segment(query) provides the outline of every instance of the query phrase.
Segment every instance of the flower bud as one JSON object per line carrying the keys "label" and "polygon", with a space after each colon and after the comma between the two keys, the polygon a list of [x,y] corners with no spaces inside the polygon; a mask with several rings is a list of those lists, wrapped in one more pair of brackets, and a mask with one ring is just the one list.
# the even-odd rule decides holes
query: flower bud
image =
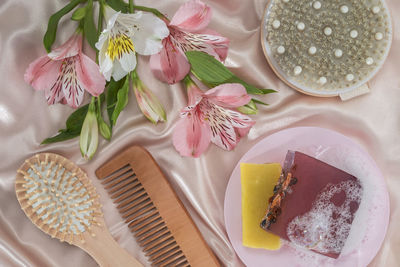
{"label": "flower bud", "polygon": [[152,91],[146,87],[138,77],[135,73],[133,76],[133,88],[139,107],[144,115],[153,123],[155,124],[159,121],[164,122],[166,121],[166,114],[164,109],[162,105],[158,99]]}
{"label": "flower bud", "polygon": [[80,148],[82,156],[87,160],[90,160],[94,155],[97,149],[98,143],[98,125],[96,113],[95,108],[95,99],[93,96],[87,114],[83,123],[80,135]]}

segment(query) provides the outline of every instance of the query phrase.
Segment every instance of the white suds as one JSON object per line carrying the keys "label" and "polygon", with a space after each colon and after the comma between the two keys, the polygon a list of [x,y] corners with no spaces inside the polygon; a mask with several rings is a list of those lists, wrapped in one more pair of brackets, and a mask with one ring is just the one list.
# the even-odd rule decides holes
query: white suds
{"label": "white suds", "polygon": [[[308,213],[295,217],[288,225],[287,234],[291,242],[299,246],[315,250],[324,253],[335,253],[340,254],[344,246],[350,231],[353,219],[351,209],[357,207],[360,203],[362,195],[362,189],[359,184],[352,180],[348,180],[336,185],[329,184],[317,197],[311,209]],[[339,205],[332,200],[337,194],[345,194],[345,201]]]}

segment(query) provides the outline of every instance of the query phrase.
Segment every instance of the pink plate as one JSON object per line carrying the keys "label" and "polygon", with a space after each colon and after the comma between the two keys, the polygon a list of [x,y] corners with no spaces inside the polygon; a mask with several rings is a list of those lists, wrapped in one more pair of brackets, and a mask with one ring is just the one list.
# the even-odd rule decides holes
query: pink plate
{"label": "pink plate", "polygon": [[[384,179],[374,160],[358,145],[348,138],[334,131],[315,127],[300,127],[280,131],[265,138],[258,143],[242,157],[233,171],[228,184],[225,196],[224,210],[225,222],[229,238],[235,250],[243,262],[249,267],[276,266],[282,267],[305,266],[324,266],[346,267],[367,266],[372,260],[380,249],[388,227],[390,209],[389,204],[389,197]],[[363,185],[364,192],[360,206],[357,212],[348,238],[340,256],[337,260],[291,245],[287,242],[283,242],[282,247],[275,251],[247,248],[242,245],[241,193],[240,176],[240,162],[259,163],[278,162],[282,164],[288,150],[296,150],[312,156],[350,173],[360,179]]]}

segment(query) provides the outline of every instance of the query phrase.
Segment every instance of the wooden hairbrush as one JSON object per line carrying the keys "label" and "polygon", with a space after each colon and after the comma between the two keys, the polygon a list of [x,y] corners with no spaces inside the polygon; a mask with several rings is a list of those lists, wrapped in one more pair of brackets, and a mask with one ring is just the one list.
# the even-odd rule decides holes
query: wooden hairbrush
{"label": "wooden hairbrush", "polygon": [[96,171],[97,177],[101,180],[117,207],[122,216],[139,244],[154,266],[204,266],[211,267],[220,265],[187,212],[151,155],[143,147],[133,146],[113,157]]}
{"label": "wooden hairbrush", "polygon": [[85,173],[71,161],[59,155],[50,153],[42,153],[34,156],[25,161],[17,171],[15,187],[17,198],[24,212],[37,227],[52,237],[79,247],[84,250],[94,258],[100,266],[144,266],[118,245],[111,235],[106,227],[96,191]]}

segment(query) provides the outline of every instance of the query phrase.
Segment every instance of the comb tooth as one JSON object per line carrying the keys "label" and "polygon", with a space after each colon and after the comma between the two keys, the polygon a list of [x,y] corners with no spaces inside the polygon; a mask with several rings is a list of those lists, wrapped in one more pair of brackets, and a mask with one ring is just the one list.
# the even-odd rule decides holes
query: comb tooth
{"label": "comb tooth", "polygon": [[165,235],[167,235],[172,236],[170,232],[168,230],[166,233],[163,228],[162,230],[164,231],[161,231],[157,233],[151,237],[147,237],[149,238],[142,240],[144,241],[139,241],[140,245],[143,247],[145,247],[151,244],[157,240],[155,239],[161,238]]}
{"label": "comb tooth", "polygon": [[142,215],[152,211],[152,210],[156,210],[154,206],[150,205],[148,207],[142,210],[130,217],[125,220],[125,223],[129,223],[132,219],[133,220],[138,217]]}
{"label": "comb tooth", "polygon": [[159,238],[157,244],[156,242],[150,245],[146,246],[143,250],[146,254],[151,254],[151,251],[157,249],[159,248],[157,247],[163,246],[164,243],[166,247],[167,243],[168,244],[175,242],[176,242],[172,236],[170,234],[169,236],[165,236],[161,238]]}
{"label": "comb tooth", "polygon": [[175,266],[173,267],[181,266],[190,267],[190,266],[185,256],[184,256],[182,251],[180,251],[180,253],[167,260],[160,264],[159,265],[160,267],[163,266],[163,267],[170,266]]}
{"label": "comb tooth", "polygon": [[147,214],[142,217],[139,218],[139,215],[137,219],[129,223],[128,226],[130,228],[132,228],[140,224],[150,218],[157,215],[159,211],[155,210],[153,211],[152,212]]}
{"label": "comb tooth", "polygon": [[131,231],[134,232],[135,232],[143,228],[147,228],[149,224],[155,223],[156,222],[162,219],[160,218],[162,217],[156,216],[152,217],[150,219],[146,220],[141,224],[137,225],[136,226],[131,228]]}
{"label": "comb tooth", "polygon": [[177,248],[172,251],[169,251],[167,254],[163,255],[159,258],[153,261],[153,264],[157,265],[160,264],[166,264],[168,262],[173,261],[181,255],[182,253],[179,249],[179,247],[175,247]]}
{"label": "comb tooth", "polygon": [[179,252],[180,249],[178,245],[175,246],[171,247],[170,247],[165,250],[161,250],[160,252],[155,254],[151,257],[150,256],[150,261],[152,261],[154,263],[158,263],[162,262],[171,256],[172,256],[176,253]]}
{"label": "comb tooth", "polygon": [[108,191],[110,195],[111,199],[115,199],[115,198],[132,189],[138,186],[140,186],[140,184],[138,180],[133,180],[135,181],[126,181],[123,188],[121,186],[123,183],[120,185],[116,187],[111,189]]}
{"label": "comb tooth", "polygon": [[162,246],[159,247],[155,250],[150,253],[145,254],[149,257],[150,257],[150,260],[153,261],[166,253],[170,253],[170,252],[175,250],[180,247],[178,245],[176,242],[173,242],[166,245],[165,245],[161,243]]}
{"label": "comb tooth", "polygon": [[167,227],[164,224],[163,227],[159,228],[153,229],[140,236],[140,237],[135,234],[135,235],[137,238],[138,242],[140,242],[152,237],[153,236],[159,234],[157,233],[161,233],[169,231]]}
{"label": "comb tooth", "polygon": [[107,189],[113,188],[114,186],[126,180],[129,182],[135,179],[135,175],[132,171],[128,171],[128,172],[123,174],[123,175],[116,178],[114,180],[107,184],[105,184],[104,188]]}
{"label": "comb tooth", "polygon": [[136,205],[134,202],[142,198],[147,196],[147,195],[146,191],[142,190],[136,194],[132,196],[130,196],[122,202],[121,203],[116,200],[114,200],[114,203],[119,203],[117,207],[117,208],[121,210],[122,213],[126,212],[128,210]]}
{"label": "comb tooth", "polygon": [[118,210],[121,206],[124,206],[131,202],[133,200],[129,198],[132,197],[134,198],[132,199],[136,199],[144,195],[145,194],[147,194],[144,190],[142,186],[140,186],[134,190],[131,191],[121,195],[121,196],[113,201],[115,203],[121,203],[117,206]]}
{"label": "comb tooth", "polygon": [[157,243],[152,245],[153,249],[151,249],[145,252],[145,255],[149,257],[160,251],[168,249],[168,247],[171,247],[177,245],[176,241],[172,238],[174,237],[171,237],[166,240],[168,241],[163,241],[157,240]]}
{"label": "comb tooth", "polygon": [[117,178],[125,173],[130,171],[129,165],[125,165],[125,166],[117,170],[110,174],[103,177],[98,178],[101,180],[103,180],[102,183],[102,184],[106,184],[110,182],[116,178]]}
{"label": "comb tooth", "polygon": [[[175,264],[172,266],[178,267],[178,266],[182,266],[186,264],[188,265],[188,263],[186,259],[186,257],[182,256],[180,257],[173,262],[171,262],[171,267],[172,265],[172,263]],[[167,266],[168,263],[164,265],[162,265],[159,267],[164,266],[162,267]]]}
{"label": "comb tooth", "polygon": [[148,233],[155,230],[160,229],[166,226],[164,222],[162,221],[149,225],[149,227],[144,227],[141,231],[135,232],[135,236],[139,237],[146,233],[146,232]]}
{"label": "comb tooth", "polygon": [[[124,208],[124,211],[121,211],[122,217],[125,219],[130,217],[130,216],[134,214],[140,210],[151,204],[152,206],[152,203],[149,197],[148,197],[144,199],[139,200],[141,201],[137,203],[134,204],[136,205],[130,205]],[[123,214],[122,212],[126,211]],[[131,209],[132,208],[134,209]]]}

